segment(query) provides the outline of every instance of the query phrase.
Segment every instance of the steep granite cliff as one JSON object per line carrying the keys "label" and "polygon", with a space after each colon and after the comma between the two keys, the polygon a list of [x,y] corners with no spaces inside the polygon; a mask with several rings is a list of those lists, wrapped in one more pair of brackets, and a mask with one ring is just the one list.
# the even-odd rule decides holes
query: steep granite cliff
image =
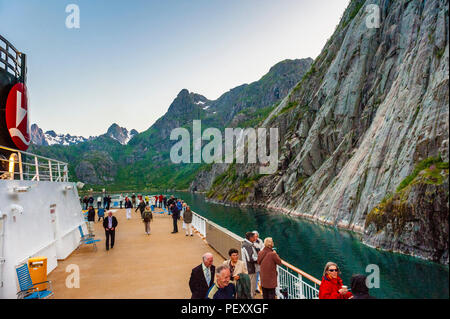
{"label": "steep granite cliff", "polygon": [[[345,11],[340,23],[309,71],[292,91],[269,116],[263,125],[278,128],[280,139],[279,169],[275,175],[258,176],[258,165],[229,164],[225,173],[217,175],[208,194],[212,200],[250,205],[262,205],[275,210],[308,218],[361,233],[365,244],[418,256],[448,264],[448,183],[418,183],[409,186],[408,194],[397,194],[398,187],[414,171],[418,164],[432,158],[440,158],[434,165],[439,165],[441,175],[448,177],[449,51],[448,1],[433,0],[425,1],[391,1],[385,0],[373,1],[353,0]],[[367,216],[389,196],[403,198],[402,221],[385,206],[380,208],[389,217],[377,224]],[[368,10],[371,3],[378,6],[380,14],[380,28],[367,28],[374,11]],[[423,167],[421,175],[433,167]]]}

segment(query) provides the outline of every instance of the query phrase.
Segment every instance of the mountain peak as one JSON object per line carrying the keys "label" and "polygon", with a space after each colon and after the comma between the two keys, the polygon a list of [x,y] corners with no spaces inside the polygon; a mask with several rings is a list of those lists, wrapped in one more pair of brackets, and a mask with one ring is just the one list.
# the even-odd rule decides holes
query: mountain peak
{"label": "mountain peak", "polygon": [[43,130],[36,124],[31,124],[31,143],[35,145],[41,146],[56,145],[54,144],[61,145],[72,145],[88,141],[94,138],[87,138],[80,136],[72,136],[69,134],[58,134],[53,130],[46,131],[44,134]]}
{"label": "mountain peak", "polygon": [[298,69],[309,69],[309,67],[313,62],[314,60],[312,58],[308,57],[309,58],[299,59],[286,59],[276,64],[270,68],[269,73],[284,74],[289,73],[298,72]]}
{"label": "mountain peak", "polygon": [[[56,145],[72,145],[77,144],[95,139],[96,137],[92,137],[86,138],[82,136],[73,136],[69,134],[59,134],[52,130],[47,131],[44,133],[42,129],[36,124],[32,124],[30,128],[31,128],[31,143],[35,145],[41,146]],[[116,140],[123,145],[127,144],[135,135],[139,134],[137,130],[133,129],[130,132],[125,128],[120,127],[117,123],[113,123],[108,129],[106,134],[102,134],[108,136],[111,138]]]}
{"label": "mountain peak", "polygon": [[133,129],[129,132],[126,128],[120,127],[118,124],[114,123],[108,128],[106,135],[111,138],[116,140],[123,145],[125,145],[138,133],[137,131]]}
{"label": "mountain peak", "polygon": [[183,89],[178,93],[177,98],[179,98],[188,97],[190,93],[187,89]]}
{"label": "mountain peak", "polygon": [[114,123],[107,129],[107,133],[105,134],[112,134],[117,131],[122,129],[118,124]]}

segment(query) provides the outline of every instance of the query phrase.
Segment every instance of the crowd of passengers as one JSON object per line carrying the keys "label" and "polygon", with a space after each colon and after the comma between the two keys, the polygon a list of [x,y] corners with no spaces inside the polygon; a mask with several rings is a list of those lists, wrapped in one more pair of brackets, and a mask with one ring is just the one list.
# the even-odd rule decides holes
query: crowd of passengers
{"label": "crowd of passengers", "polygon": [[[274,240],[269,237],[261,240],[257,231],[246,233],[241,249],[241,261],[239,257],[239,249],[231,248],[228,253],[229,258],[217,267],[213,265],[214,258],[212,253],[207,253],[202,256],[202,263],[196,267],[192,269],[189,284],[193,299],[255,299],[262,291],[262,299],[284,299],[289,298],[288,292],[278,289],[278,277],[277,266],[283,264],[274,247]],[[350,290],[345,286],[340,276],[340,271],[337,264],[329,261],[325,266],[318,294],[318,299],[372,299],[366,283],[366,276],[359,274],[352,276]]]}
{"label": "crowd of passengers", "polygon": [[[212,253],[203,254],[201,264],[192,269],[189,284],[193,299],[253,299],[259,297],[265,299],[289,298],[288,290],[278,290],[278,275],[277,266],[283,264],[274,247],[274,240],[270,237],[260,240],[258,230],[245,233],[245,238],[240,249],[232,248],[228,251],[229,258],[217,267],[213,264],[214,258]],[[125,196],[119,195],[119,205],[121,209],[124,201],[127,219],[131,219],[131,209],[139,210],[145,226],[145,233],[150,236],[150,223],[153,219],[154,208],[160,208],[173,218],[173,229],[172,234],[178,233],[178,220],[183,219],[183,228],[188,236],[193,236],[192,227],[192,211],[186,202],[171,195],[169,199],[164,195],[144,196],[140,195]],[[365,275],[357,274],[351,277],[350,289],[344,285],[338,265],[333,262],[329,262],[325,265],[318,295],[318,299],[372,299],[366,283],[367,279]],[[104,225],[107,238],[112,236],[112,248],[114,244],[114,234],[117,221],[110,210],[111,197],[105,194],[102,207],[102,197],[97,198],[98,210],[107,209],[110,227],[105,226],[109,223],[104,219]],[[95,214],[95,209],[93,209],[94,198],[85,196],[80,202],[88,209],[88,228],[92,233]],[[107,240],[105,249],[109,250],[109,240]]]}

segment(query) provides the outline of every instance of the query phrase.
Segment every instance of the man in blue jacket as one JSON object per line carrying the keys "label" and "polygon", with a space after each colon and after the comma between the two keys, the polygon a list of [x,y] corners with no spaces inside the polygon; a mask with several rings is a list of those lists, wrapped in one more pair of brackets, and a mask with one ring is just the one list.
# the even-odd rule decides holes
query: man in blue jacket
{"label": "man in blue jacket", "polygon": [[207,299],[235,299],[235,295],[236,291],[234,284],[230,282],[230,278],[231,274],[229,267],[226,265],[219,265],[216,270],[216,281],[214,285],[208,290],[207,295]]}

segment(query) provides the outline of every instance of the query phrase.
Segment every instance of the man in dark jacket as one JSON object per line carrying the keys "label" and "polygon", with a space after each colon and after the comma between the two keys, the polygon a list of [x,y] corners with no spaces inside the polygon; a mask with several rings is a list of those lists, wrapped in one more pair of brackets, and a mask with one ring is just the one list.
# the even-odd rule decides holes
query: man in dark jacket
{"label": "man in dark jacket", "polygon": [[88,217],[88,230],[90,235],[93,235],[94,233],[95,213],[96,214],[95,210],[92,205],[89,206]]}
{"label": "man in dark jacket", "polygon": [[87,196],[84,196],[83,201],[84,205],[84,209],[87,210],[88,208],[88,202],[89,200]]}
{"label": "man in dark jacket", "polygon": [[92,195],[91,195],[88,200],[89,206],[93,206],[94,202],[94,199]]}
{"label": "man in dark jacket", "polygon": [[168,207],[170,208],[170,207],[175,201],[174,196],[172,195],[167,202]]}
{"label": "man in dark jacket", "polygon": [[146,205],[146,204],[143,200],[141,201],[140,202],[135,211],[135,212],[139,209],[141,214],[141,218],[143,218],[143,213],[145,209]]}
{"label": "man in dark jacket", "polygon": [[377,299],[369,294],[369,290],[366,284],[366,275],[357,274],[352,276],[351,281],[351,288],[353,296],[352,300],[353,299]]}
{"label": "man in dark jacket", "polygon": [[110,209],[111,201],[112,201],[111,196],[108,195],[107,198],[107,208],[105,209],[109,210]]}
{"label": "man in dark jacket", "polygon": [[173,225],[173,230],[172,234],[177,233],[178,231],[178,229],[177,222],[180,217],[180,212],[176,204],[173,203],[170,208],[172,213]]}
{"label": "man in dark jacket", "polygon": [[192,270],[189,282],[189,286],[192,293],[191,299],[206,299],[206,296],[209,289],[214,284],[215,268],[213,264],[213,255],[210,253],[205,253],[202,258],[202,264],[192,269]]}
{"label": "man in dark jacket", "polygon": [[106,249],[108,252],[109,248],[109,240],[111,237],[111,250],[114,246],[115,238],[115,230],[118,224],[117,220],[115,216],[112,216],[112,211],[108,211],[108,215],[103,221],[103,227],[105,228],[106,244]]}
{"label": "man in dark jacket", "polygon": [[103,199],[103,208],[106,209],[107,209],[108,197],[105,195]]}
{"label": "man in dark jacket", "polygon": [[133,208],[136,206],[136,196],[134,193],[131,197]]}

